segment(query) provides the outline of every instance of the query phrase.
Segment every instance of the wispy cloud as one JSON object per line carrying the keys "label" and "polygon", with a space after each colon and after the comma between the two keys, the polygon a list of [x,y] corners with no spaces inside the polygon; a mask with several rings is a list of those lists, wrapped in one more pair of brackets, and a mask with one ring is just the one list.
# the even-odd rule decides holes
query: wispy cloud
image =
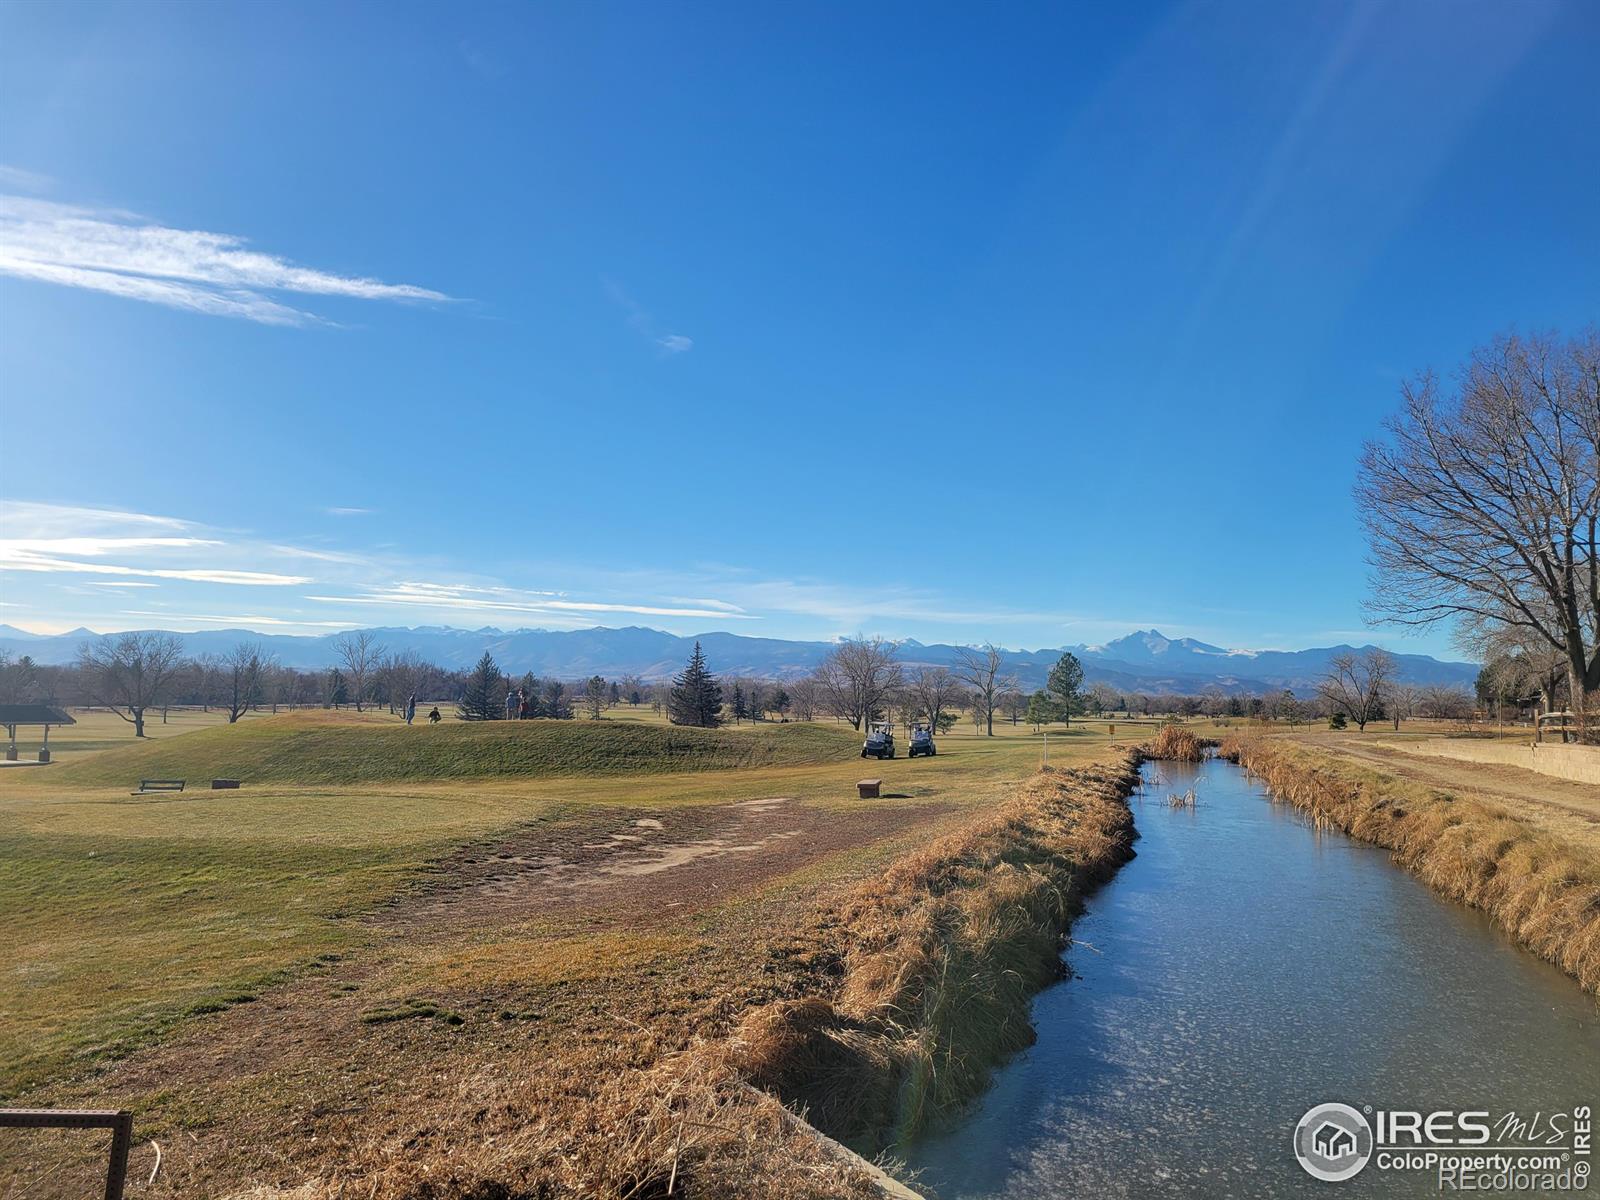
{"label": "wispy cloud", "polygon": [[45,573],[94,574],[247,586],[295,586],[312,582],[310,577],[261,572],[203,568],[172,568],[138,567],[57,557],[43,554],[0,541],[0,571]]}
{"label": "wispy cloud", "polygon": [[580,615],[625,614],[662,617],[747,620],[758,619],[733,607],[676,607],[647,603],[568,600],[556,592],[409,581],[363,590],[351,595],[307,595],[305,599],[332,604],[351,604],[428,610],[474,612],[485,615],[518,614],[570,619]]}
{"label": "wispy cloud", "polygon": [[244,239],[234,235],[169,228],[120,212],[82,207],[8,194],[0,196],[0,274],[96,291],[202,313],[288,326],[316,323],[322,319],[272,298],[268,293],[279,292],[386,301],[446,301],[445,294],[417,286],[335,274],[300,266],[280,257],[251,250]]}
{"label": "wispy cloud", "polygon": [[337,516],[359,516],[372,514],[374,509],[359,507],[330,507],[324,510],[328,515]]}
{"label": "wispy cloud", "polygon": [[157,618],[167,621],[193,621],[250,628],[259,626],[280,627],[332,628],[354,628],[358,622],[304,620],[256,614],[215,615],[189,614],[150,610],[123,610],[121,615],[139,617]]}
{"label": "wispy cloud", "polygon": [[178,518],[128,511],[7,499],[0,503],[0,528],[15,536],[24,531],[28,537],[42,538],[75,535],[87,529],[134,527],[179,530],[192,529],[192,523]]}
{"label": "wispy cloud", "polygon": [[119,580],[156,579],[245,586],[295,586],[311,582],[310,576],[232,568],[216,560],[230,548],[219,538],[197,535],[198,529],[187,521],[132,512],[8,501],[0,509],[0,526],[8,536],[0,537],[0,572],[109,576]]}
{"label": "wispy cloud", "polygon": [[0,188],[36,193],[48,191],[54,186],[54,181],[50,176],[13,165],[0,163]]}
{"label": "wispy cloud", "polygon": [[667,356],[678,355],[693,350],[694,340],[686,335],[660,331],[652,314],[641,306],[621,285],[610,279],[602,279],[602,284],[608,297],[625,313],[628,325]]}

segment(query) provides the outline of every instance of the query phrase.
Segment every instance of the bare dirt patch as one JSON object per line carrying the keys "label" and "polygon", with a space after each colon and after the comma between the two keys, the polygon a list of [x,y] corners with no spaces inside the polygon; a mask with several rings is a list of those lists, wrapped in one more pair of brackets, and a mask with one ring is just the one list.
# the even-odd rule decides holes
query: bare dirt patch
{"label": "bare dirt patch", "polygon": [[472,847],[441,864],[427,881],[374,919],[376,926],[413,935],[442,926],[482,925],[592,907],[647,920],[741,892],[845,849],[924,824],[946,809],[941,805],[863,809],[846,819],[785,797],[770,797],[719,805],[663,810],[656,816],[638,817],[636,809],[601,810],[568,827],[535,824],[490,847]]}

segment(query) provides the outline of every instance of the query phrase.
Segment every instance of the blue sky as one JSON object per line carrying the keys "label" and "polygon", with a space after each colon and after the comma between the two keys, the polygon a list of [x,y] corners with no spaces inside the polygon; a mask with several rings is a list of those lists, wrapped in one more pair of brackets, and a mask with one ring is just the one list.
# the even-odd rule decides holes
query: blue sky
{"label": "blue sky", "polygon": [[1449,368],[1505,328],[1573,329],[1598,319],[1600,195],[1600,6],[1408,1],[1385,4],[869,5],[10,4],[0,9],[0,537],[0,620],[31,629],[242,626],[305,633],[369,623],[571,627],[597,623],[809,637],[858,632],[1032,646],[1101,641],[1140,626],[1251,648],[1367,639],[1445,654],[1445,633],[1414,640],[1364,627],[1365,565],[1350,500],[1354,458],[1414,371]]}

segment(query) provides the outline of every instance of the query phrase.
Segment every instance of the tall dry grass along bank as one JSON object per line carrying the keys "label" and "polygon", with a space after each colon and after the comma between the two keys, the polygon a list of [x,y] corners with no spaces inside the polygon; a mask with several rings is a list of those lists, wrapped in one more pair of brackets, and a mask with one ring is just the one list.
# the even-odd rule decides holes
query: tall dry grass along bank
{"label": "tall dry grass along bank", "polygon": [[1178,726],[1170,725],[1163,728],[1151,742],[1148,749],[1149,757],[1184,762],[1200,762],[1204,760],[1208,743],[1189,730]]}
{"label": "tall dry grass along bank", "polygon": [[1060,948],[1085,895],[1131,857],[1135,830],[1126,800],[1137,780],[1137,755],[1132,752],[1110,767],[1039,771],[997,812],[893,865],[881,878],[858,889],[836,915],[846,952],[836,988],[825,994],[781,1001],[751,1012],[730,1045],[730,1061],[753,1082],[802,1110],[816,1127],[867,1152],[892,1144],[982,1092],[995,1065],[1034,1040],[1028,1001],[1061,973]]}
{"label": "tall dry grass along bank", "polygon": [[1600,993],[1600,863],[1590,854],[1493,805],[1391,777],[1310,750],[1261,739],[1230,737],[1222,742],[1218,753],[1262,778],[1275,796],[1355,837],[1390,850],[1397,863],[1416,874],[1443,895],[1483,911],[1527,949],[1566,971],[1591,993]]}

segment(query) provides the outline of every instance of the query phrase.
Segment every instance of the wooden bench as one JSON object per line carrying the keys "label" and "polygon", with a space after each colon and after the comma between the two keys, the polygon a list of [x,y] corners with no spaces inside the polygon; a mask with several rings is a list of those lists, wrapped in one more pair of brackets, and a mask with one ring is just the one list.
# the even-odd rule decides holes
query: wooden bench
{"label": "wooden bench", "polygon": [[129,795],[137,795],[160,792],[182,792],[185,787],[185,780],[141,780],[139,789]]}
{"label": "wooden bench", "polygon": [[877,778],[858,781],[857,785],[860,799],[879,798],[881,790],[882,780]]}

